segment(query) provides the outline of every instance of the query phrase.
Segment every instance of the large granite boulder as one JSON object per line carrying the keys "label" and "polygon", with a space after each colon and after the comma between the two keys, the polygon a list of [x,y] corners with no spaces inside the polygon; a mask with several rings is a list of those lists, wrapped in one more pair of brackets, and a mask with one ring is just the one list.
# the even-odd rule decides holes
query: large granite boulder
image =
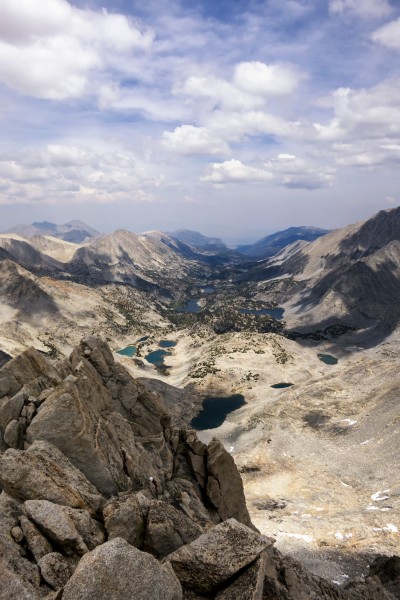
{"label": "large granite boulder", "polygon": [[209,592],[226,581],[239,571],[251,563],[267,548],[272,545],[273,540],[259,535],[249,528],[232,518],[214,527],[191,543],[185,545],[165,558],[170,562],[182,585],[199,592]]}
{"label": "large granite boulder", "polygon": [[181,600],[182,594],[180,586],[169,565],[164,568],[151,556],[131,546],[120,537],[105,543],[83,557],[80,562],[74,574],[66,585],[62,596],[63,600],[131,600],[136,597],[142,600]]}
{"label": "large granite boulder", "polygon": [[145,550],[152,553],[158,558],[162,558],[173,552],[182,546],[190,543],[196,539],[203,533],[203,529],[196,523],[191,520],[184,512],[164,502],[153,500],[150,505],[147,520],[146,535],[144,545]]}
{"label": "large granite boulder", "polygon": [[22,500],[39,499],[46,499],[56,503],[78,508],[86,509],[93,514],[98,510],[102,501],[101,496],[97,490],[78,469],[74,467],[61,451],[44,441],[36,441],[25,451],[10,449],[0,455],[0,486],[11,496]]}
{"label": "large granite boulder", "polygon": [[116,496],[108,501],[103,510],[104,523],[107,534],[109,540],[119,537],[124,539],[132,545],[138,548],[143,548],[145,528],[145,521],[141,505],[136,495],[132,493],[127,493]]}

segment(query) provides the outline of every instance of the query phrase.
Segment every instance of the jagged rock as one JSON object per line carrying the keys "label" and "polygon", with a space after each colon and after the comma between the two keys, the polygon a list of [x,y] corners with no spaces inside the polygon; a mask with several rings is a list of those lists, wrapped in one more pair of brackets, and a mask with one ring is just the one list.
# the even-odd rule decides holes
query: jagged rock
{"label": "jagged rock", "polygon": [[237,579],[224,590],[217,593],[216,600],[263,600],[263,593],[264,581],[268,557],[267,551],[263,551],[260,555],[252,564],[247,567],[245,571],[238,576]]}
{"label": "jagged rock", "polygon": [[398,598],[400,598],[400,556],[378,556],[372,563],[370,567],[370,575],[373,576],[378,577],[386,589]]}
{"label": "jagged rock", "polygon": [[27,451],[21,451],[10,449],[0,455],[0,484],[7,493],[14,497],[22,500],[35,499],[46,499],[53,502],[70,506],[74,508],[81,508],[86,509],[93,514],[97,511],[102,500],[100,495],[96,489],[69,461],[58,449],[45,442],[35,442]]}
{"label": "jagged rock", "polygon": [[10,390],[11,386],[11,383],[9,378],[7,375],[3,375],[5,376],[0,377],[0,398],[1,398],[7,395]]}
{"label": "jagged rock", "polygon": [[138,548],[143,547],[145,525],[141,506],[137,497],[135,494],[124,495],[120,494],[119,496],[111,499],[106,505],[103,510],[104,523],[108,536],[109,540],[119,537],[124,539],[130,544]]}
{"label": "jagged rock", "polygon": [[52,552],[42,557],[38,562],[41,574],[43,578],[52,589],[57,590],[63,587],[68,581],[71,575],[70,568],[67,561],[60,553]]}
{"label": "jagged rock", "polygon": [[84,556],[79,563],[75,572],[64,588],[62,600],[131,600],[136,597],[145,600],[181,600],[182,596],[181,587],[167,566],[165,569],[151,556],[135,548],[119,537],[114,540],[107,542]]}
{"label": "jagged rock", "polygon": [[212,504],[216,507],[222,520],[233,518],[249,527],[253,527],[246,505],[242,481],[239,473],[232,457],[225,449],[219,440],[213,438],[207,448],[207,495]]}
{"label": "jagged rock", "polygon": [[256,559],[260,553],[272,544],[273,540],[258,535],[251,529],[232,518],[214,527],[191,543],[170,554],[167,558],[171,563],[182,585],[199,592],[209,592],[217,586],[222,584],[240,570],[248,565]]}
{"label": "jagged rock", "polygon": [[344,587],[340,587],[325,579],[320,578],[309,573],[298,563],[282,555],[274,549],[269,549],[266,576],[264,581],[263,600],[392,600],[396,598],[383,588],[378,578],[371,578],[354,580]]}
{"label": "jagged rock", "polygon": [[92,550],[105,541],[105,535],[104,530],[100,523],[91,517],[88,511],[75,509],[68,507],[62,507],[63,512],[70,517],[82,539],[89,550]]}
{"label": "jagged rock", "polygon": [[182,546],[195,540],[203,533],[203,529],[196,523],[189,519],[182,511],[178,510],[172,506],[160,501],[152,501],[149,510],[146,529],[145,550],[150,552],[160,559],[173,552]]}
{"label": "jagged rock", "polygon": [[19,440],[20,434],[20,425],[18,420],[11,420],[8,424],[4,432],[4,440],[7,445],[12,448],[17,448]]}
{"label": "jagged rock", "polygon": [[25,582],[1,560],[0,561],[0,600],[38,600],[39,597],[34,588]]}
{"label": "jagged rock", "polygon": [[33,348],[29,349],[5,364],[0,370],[0,378],[5,379],[7,383],[5,383],[9,388],[6,394],[11,397],[16,395],[23,387],[39,378],[45,378],[47,384],[60,382],[60,377],[53,365],[38,351]]}
{"label": "jagged rock", "polygon": [[[77,373],[77,377],[67,377],[42,403],[39,411],[27,429],[27,441],[44,439],[58,447],[86,476],[103,495],[110,496],[131,489],[140,490],[148,485],[149,477],[153,477],[163,491],[165,479],[172,476],[173,457],[164,435],[164,429],[169,423],[169,418],[155,397],[134,381],[123,367],[114,363],[108,347],[98,340],[89,337],[72,354],[69,362],[70,374]],[[105,363],[111,375],[104,377],[96,369],[101,362],[103,373]]]}
{"label": "jagged rock", "polygon": [[0,426],[4,433],[9,423],[15,420],[17,421],[21,413],[22,409],[24,405],[24,398],[23,394],[20,394],[10,398],[5,398],[0,401]]}
{"label": "jagged rock", "polygon": [[40,531],[26,516],[22,515],[20,518],[20,522],[25,539],[28,547],[37,562],[44,556],[49,553],[53,552],[52,546],[45,536]]}
{"label": "jagged rock", "polygon": [[[28,560],[23,546],[18,542],[16,542],[11,533],[15,528],[19,528],[19,519],[21,515],[22,506],[20,502],[13,499],[4,492],[0,494],[0,561],[2,560],[8,569],[16,574],[22,586],[29,590],[34,594],[34,590],[38,588],[40,584],[40,575],[38,567],[32,561]],[[2,588],[0,584],[0,598]],[[0,582],[2,582],[1,576]]]}
{"label": "jagged rock", "polygon": [[45,500],[27,500],[24,505],[27,514],[47,536],[62,548],[66,554],[76,554],[80,555],[86,553],[88,549],[81,536],[78,532],[71,518],[64,512],[63,507]]}

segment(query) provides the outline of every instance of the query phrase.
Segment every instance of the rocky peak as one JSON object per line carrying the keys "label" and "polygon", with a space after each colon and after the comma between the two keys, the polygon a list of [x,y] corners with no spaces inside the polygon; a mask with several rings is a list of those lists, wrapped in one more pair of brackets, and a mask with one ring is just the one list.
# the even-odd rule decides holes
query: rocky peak
{"label": "rocky peak", "polygon": [[[174,429],[162,399],[132,378],[124,367],[115,361],[107,344],[92,336],[82,341],[68,359],[53,365],[36,350],[30,349],[7,363],[0,370],[0,575],[2,600],[25,599],[123,600],[134,597],[144,600],[193,598],[244,599],[350,598],[387,599],[394,597],[382,587],[379,577],[372,582],[363,581],[347,592],[307,575],[300,568],[288,564],[272,547],[273,541],[260,536],[251,523],[247,510],[241,480],[233,460],[217,439],[207,446],[199,441],[194,430]],[[321,589],[327,590],[325,595],[318,596]]]}

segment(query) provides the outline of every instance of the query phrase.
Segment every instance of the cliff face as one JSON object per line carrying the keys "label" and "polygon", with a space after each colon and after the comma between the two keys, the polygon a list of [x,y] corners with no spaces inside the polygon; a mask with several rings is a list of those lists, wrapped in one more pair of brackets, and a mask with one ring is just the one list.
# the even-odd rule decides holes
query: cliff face
{"label": "cliff face", "polygon": [[115,362],[109,347],[98,339],[88,338],[75,349],[69,359],[54,366],[32,348],[0,368],[0,594],[0,600],[49,598],[106,600],[203,598],[234,599],[360,598],[387,599],[394,597],[382,587],[379,577],[358,583],[345,590],[307,575],[301,568],[286,561],[272,549],[273,541],[258,534],[252,525],[246,507],[241,480],[232,458],[216,439],[206,446],[198,440],[194,431],[174,430],[162,400],[131,377],[124,367]]}

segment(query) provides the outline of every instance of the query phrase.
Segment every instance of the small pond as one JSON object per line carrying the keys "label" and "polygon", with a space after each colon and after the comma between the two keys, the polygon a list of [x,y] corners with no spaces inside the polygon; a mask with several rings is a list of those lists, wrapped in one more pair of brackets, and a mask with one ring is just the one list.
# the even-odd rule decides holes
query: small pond
{"label": "small pond", "polygon": [[147,354],[145,358],[148,362],[152,364],[158,368],[166,368],[164,361],[165,356],[170,356],[173,354],[172,353],[162,349],[159,350],[156,350]]}
{"label": "small pond", "polygon": [[202,287],[201,292],[208,294],[213,293],[216,291],[214,287],[207,286],[203,288]]}
{"label": "small pond", "polygon": [[269,315],[276,320],[283,320],[284,310],[283,308],[275,307],[277,308],[266,309],[268,308],[256,309],[241,309],[240,312],[242,314],[265,315]]}
{"label": "small pond", "polygon": [[136,343],[145,342],[147,339],[148,341],[149,336],[145,336],[141,337],[140,339],[138,339]]}
{"label": "small pond", "polygon": [[240,408],[246,404],[244,396],[240,394],[236,394],[228,397],[208,397],[204,399],[201,412],[191,420],[191,426],[198,431],[217,428],[222,425],[228,414]]}
{"label": "small pond", "polygon": [[136,355],[137,350],[136,346],[131,345],[117,351],[118,354],[125,356],[132,357]]}
{"label": "small pond", "polygon": [[166,340],[162,340],[159,342],[159,346],[162,348],[171,348],[176,346],[177,344],[177,342],[176,341]]}
{"label": "small pond", "polygon": [[279,383],[271,385],[272,388],[277,389],[282,389],[290,387],[294,385],[293,383],[288,383],[283,382]]}
{"label": "small pond", "polygon": [[335,357],[331,355],[327,354],[319,354],[317,355],[319,359],[319,360],[328,365],[335,365],[338,363],[338,359]]}
{"label": "small pond", "polygon": [[188,313],[198,313],[202,310],[198,302],[198,300],[190,300],[187,304],[186,306],[177,308],[175,312]]}

